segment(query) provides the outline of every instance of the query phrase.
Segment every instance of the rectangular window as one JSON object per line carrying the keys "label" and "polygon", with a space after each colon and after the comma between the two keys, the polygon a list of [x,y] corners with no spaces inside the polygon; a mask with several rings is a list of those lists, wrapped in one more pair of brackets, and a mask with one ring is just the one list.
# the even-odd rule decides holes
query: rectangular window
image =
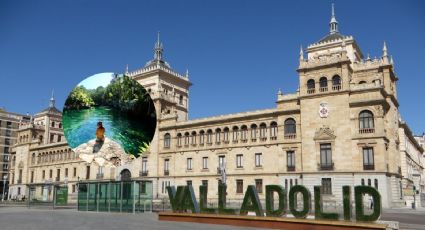
{"label": "rectangular window", "polygon": [[169,172],[169,159],[165,159],[164,162],[164,172],[167,173]]}
{"label": "rectangular window", "polygon": [[90,179],[90,166],[86,166],[86,179]]}
{"label": "rectangular window", "polygon": [[219,167],[225,167],[225,156],[219,156]]}
{"label": "rectangular window", "polygon": [[243,180],[236,180],[236,193],[243,193]]}
{"label": "rectangular window", "polygon": [[143,157],[142,160],[142,173],[144,173],[148,172],[148,167],[147,163],[148,163],[147,157]]}
{"label": "rectangular window", "polygon": [[9,147],[4,147],[4,152],[5,154],[9,153]]}
{"label": "rectangular window", "polygon": [[331,178],[322,178],[321,184],[322,194],[332,194],[332,185]]}
{"label": "rectangular window", "polygon": [[62,136],[60,135],[58,135],[58,142],[62,142],[61,141]]}
{"label": "rectangular window", "polygon": [[34,181],[34,171],[31,171],[31,179],[30,180],[32,184]]}
{"label": "rectangular window", "polygon": [[54,134],[51,134],[50,137],[50,143],[53,143],[54,139]]}
{"label": "rectangular window", "polygon": [[42,179],[45,179],[45,170],[42,170]]}
{"label": "rectangular window", "polygon": [[263,180],[261,179],[255,179],[255,181],[256,189],[258,193],[262,193],[263,189]]}
{"label": "rectangular window", "polygon": [[65,168],[65,177],[68,177],[68,168]]}
{"label": "rectangular window", "polygon": [[5,141],[5,145],[10,145],[10,139],[6,138],[4,139]]}
{"label": "rectangular window", "polygon": [[74,185],[76,184],[72,185],[72,193],[75,193],[76,191],[76,185]]}
{"label": "rectangular window", "polygon": [[73,169],[73,177],[76,177],[77,175],[77,169],[75,166]]}
{"label": "rectangular window", "polygon": [[57,169],[57,174],[56,181],[59,181],[60,179],[60,169]]}
{"label": "rectangular window", "polygon": [[369,147],[365,147],[367,148],[363,148],[363,164],[364,170],[374,170],[374,155],[373,148]]}
{"label": "rectangular window", "polygon": [[257,167],[261,167],[262,165],[262,153],[256,153],[255,156],[255,166]]}
{"label": "rectangular window", "polygon": [[236,167],[239,168],[243,168],[243,156],[242,154],[238,154],[237,156],[236,154]]}
{"label": "rectangular window", "polygon": [[321,165],[321,169],[331,169],[333,168],[332,159],[332,155],[331,144],[327,143],[325,144],[320,144],[320,153]]}
{"label": "rectangular window", "polygon": [[203,162],[202,160],[203,164],[202,165],[203,169],[208,169],[208,157],[203,157]]}
{"label": "rectangular window", "polygon": [[192,170],[192,158],[187,158],[187,170]]}
{"label": "rectangular window", "polygon": [[50,170],[49,173],[49,178],[51,179],[53,176],[53,170]]}
{"label": "rectangular window", "polygon": [[287,171],[295,171],[295,155],[294,151],[287,151]]}
{"label": "rectangular window", "polygon": [[192,180],[187,180],[186,182],[188,186],[190,185],[191,187],[192,183]]}

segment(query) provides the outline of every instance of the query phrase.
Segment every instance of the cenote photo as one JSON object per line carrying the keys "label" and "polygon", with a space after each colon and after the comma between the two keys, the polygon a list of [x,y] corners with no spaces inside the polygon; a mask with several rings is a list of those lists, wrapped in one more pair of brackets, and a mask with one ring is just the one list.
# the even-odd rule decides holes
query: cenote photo
{"label": "cenote photo", "polygon": [[110,141],[119,144],[126,153],[131,154],[137,157],[146,150],[154,135],[156,124],[156,116],[153,102],[147,91],[139,83],[127,76],[110,73],[103,73],[94,75],[84,80],[73,89],[69,95],[65,103],[63,113],[63,125],[65,137],[70,147],[75,148],[94,140],[98,143]]}

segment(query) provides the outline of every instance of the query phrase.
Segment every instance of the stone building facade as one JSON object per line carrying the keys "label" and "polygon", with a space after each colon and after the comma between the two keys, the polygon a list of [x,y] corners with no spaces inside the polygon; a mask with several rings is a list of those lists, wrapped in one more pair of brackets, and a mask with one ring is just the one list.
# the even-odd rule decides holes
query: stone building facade
{"label": "stone building facade", "polygon": [[[53,185],[68,186],[68,192],[71,198],[76,198],[78,181],[83,180],[109,179],[110,173],[104,179],[102,174],[97,173],[99,169],[96,165],[89,165],[77,157],[77,153],[73,152],[67,143],[63,133],[62,122],[62,112],[55,107],[55,101],[52,94],[49,105],[46,109],[36,114],[29,121],[20,123],[17,133],[17,141],[14,145],[11,151],[11,157],[9,199],[16,200],[21,200],[29,196],[28,185],[34,186],[35,188],[31,195],[45,201],[52,200],[53,196]],[[115,175],[114,171],[111,175]]]}
{"label": "stone building facade", "polygon": [[[277,93],[276,108],[188,120],[190,82],[188,72],[179,75],[163,58],[163,46],[158,37],[154,50],[154,58],[143,67],[134,71],[126,70],[125,74],[140,82],[150,93],[155,105],[158,121],[155,135],[148,151],[130,164],[113,169],[101,178],[119,180],[122,172],[130,173],[132,178],[152,180],[155,198],[167,198],[166,186],[192,184],[198,196],[198,185],[207,185],[210,197],[217,196],[218,183],[227,183],[228,199],[241,200],[248,185],[255,185],[262,199],[265,194],[265,184],[279,184],[289,189],[292,185],[301,184],[312,190],[313,186],[321,185],[325,201],[342,203],[342,185],[370,185],[378,189],[382,196],[384,207],[405,206],[408,198],[404,191],[413,183],[408,174],[410,166],[418,168],[423,179],[423,161],[415,160],[406,164],[407,159],[423,156],[423,150],[408,133],[405,139],[408,126],[401,121],[397,96],[397,78],[392,60],[384,43],[381,58],[365,58],[354,37],[340,34],[334,13],[331,18],[329,34],[300,51],[298,72],[299,88],[294,94]],[[72,187],[80,179],[97,179],[90,170],[96,171],[73,154],[62,139],[58,140],[58,135],[62,135],[60,127],[52,129],[51,121],[60,122],[60,112],[50,108],[38,114],[29,128],[21,127],[19,134],[30,137],[26,142],[16,144],[14,150],[16,157],[11,172],[14,177],[11,182],[11,193],[18,194],[17,189],[22,185],[34,182],[49,184],[53,180],[66,181]],[[78,171],[65,177],[65,169]],[[414,151],[404,151],[403,146],[411,145]],[[404,144],[406,139],[411,144]],[[43,127],[36,126],[42,122]]]}
{"label": "stone building facade", "polygon": [[12,113],[0,108],[0,197],[5,196],[5,200],[7,198],[9,170],[10,166],[9,161],[10,163],[10,154],[12,147],[17,141],[17,131],[20,123],[25,122],[30,120],[30,116],[20,114]]}

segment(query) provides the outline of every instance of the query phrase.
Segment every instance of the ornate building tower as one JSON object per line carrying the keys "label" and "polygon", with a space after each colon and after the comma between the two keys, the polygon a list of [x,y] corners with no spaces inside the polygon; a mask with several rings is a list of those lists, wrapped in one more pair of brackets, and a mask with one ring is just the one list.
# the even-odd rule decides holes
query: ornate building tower
{"label": "ornate building tower", "polygon": [[157,117],[160,121],[166,119],[175,119],[178,121],[183,121],[188,120],[189,98],[189,88],[192,84],[189,80],[188,72],[184,75],[182,75],[173,70],[169,64],[163,59],[163,45],[160,40],[160,36],[158,32],[158,37],[154,47],[154,58],[145,64],[146,65],[140,69],[131,72],[127,72],[126,74],[136,80],[146,88],[150,94],[154,102],[156,109]]}

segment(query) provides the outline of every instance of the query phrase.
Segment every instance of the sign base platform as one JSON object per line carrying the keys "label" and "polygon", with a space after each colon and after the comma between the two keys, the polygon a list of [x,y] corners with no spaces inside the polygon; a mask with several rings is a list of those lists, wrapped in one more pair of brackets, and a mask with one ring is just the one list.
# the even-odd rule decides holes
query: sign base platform
{"label": "sign base platform", "polygon": [[225,215],[203,214],[180,213],[162,212],[158,214],[158,219],[162,221],[194,222],[195,223],[214,224],[227,225],[251,227],[278,229],[322,230],[356,230],[363,229],[367,230],[388,229],[388,224],[380,223],[369,223],[345,221],[332,221],[308,219],[300,219],[280,217],[267,217],[245,216]]}

